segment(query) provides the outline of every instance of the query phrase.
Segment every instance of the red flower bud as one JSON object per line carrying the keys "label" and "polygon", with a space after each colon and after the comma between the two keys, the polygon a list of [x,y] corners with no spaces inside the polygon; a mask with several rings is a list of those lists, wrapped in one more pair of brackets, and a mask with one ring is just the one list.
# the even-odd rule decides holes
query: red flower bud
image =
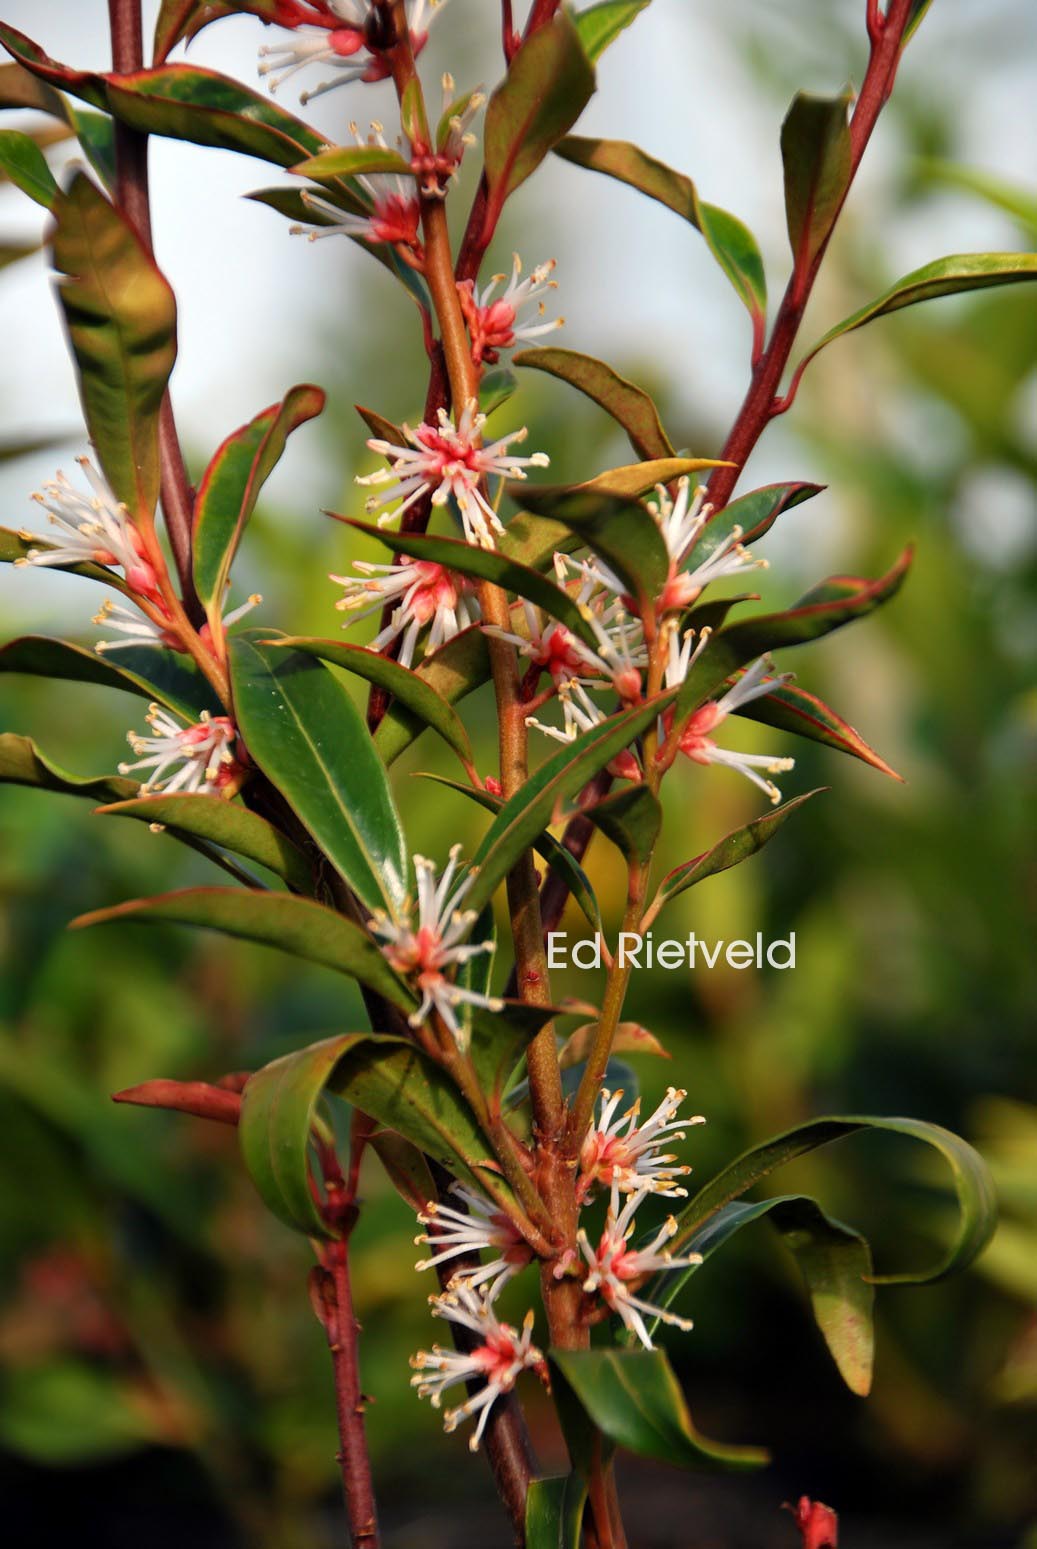
{"label": "red flower bud", "polygon": [[786,1503],[783,1508],[790,1511],[802,1535],[803,1549],[838,1549],[838,1519],[836,1514],[829,1506],[811,1500],[806,1496],[802,1496],[796,1506]]}

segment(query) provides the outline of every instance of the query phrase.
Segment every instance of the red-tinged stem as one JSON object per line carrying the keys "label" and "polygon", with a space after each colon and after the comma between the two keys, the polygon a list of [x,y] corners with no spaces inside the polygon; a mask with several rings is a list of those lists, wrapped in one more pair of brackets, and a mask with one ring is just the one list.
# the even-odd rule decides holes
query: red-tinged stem
{"label": "red-tinged stem", "polygon": [[334,1373],[340,1450],[338,1455],[353,1549],[377,1549],[380,1539],[372,1477],[366,1442],[364,1416],[365,1401],[359,1383],[358,1339],[359,1327],[353,1307],[347,1241],[345,1237],[328,1248],[326,1260],[333,1287],[333,1309],[328,1331]]}
{"label": "red-tinged stem", "polygon": [[529,37],[540,28],[553,20],[560,7],[561,0],[536,0],[531,9],[525,32],[525,38]]}
{"label": "red-tinged stem", "polygon": [[717,469],[709,480],[710,500],[718,508],[727,502],[747,460],[768,423],[792,402],[779,397],[779,389],[810,295],[836,223],[882,109],[892,88],[913,0],[893,0],[888,13],[878,28],[869,27],[872,44],[868,67],[849,127],[851,152],[850,171],[842,201],[827,234],[807,268],[793,270],[767,346],[757,360],[747,394],[720,457],[735,466]]}
{"label": "red-tinged stem", "polygon": [[509,66],[520,44],[521,40],[514,27],[512,0],[501,0],[502,24],[502,41],[505,60]]}
{"label": "red-tinged stem", "polygon": [[[160,409],[159,429],[160,475],[162,506],[186,612],[196,626],[204,622],[204,614],[194,589],[191,556],[193,498],[176,427],[168,389]],[[115,120],[116,202],[149,254],[153,253],[148,170],[148,136]],[[141,0],[108,0],[113,70],[124,75],[144,68]]]}

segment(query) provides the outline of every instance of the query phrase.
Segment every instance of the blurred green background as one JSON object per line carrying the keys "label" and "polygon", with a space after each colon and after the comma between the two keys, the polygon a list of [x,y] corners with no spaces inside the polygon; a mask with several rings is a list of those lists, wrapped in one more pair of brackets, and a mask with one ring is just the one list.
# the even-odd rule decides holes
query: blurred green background
{"label": "blurred green background", "polygon": [[[1034,840],[1037,310],[1026,287],[906,312],[836,346],[811,370],[790,418],[776,425],[741,487],[792,477],[830,485],[767,539],[766,602],[787,603],[822,572],[883,570],[907,540],[918,543],[914,575],[888,610],[786,663],[863,732],[905,778],[905,785],[803,744],[784,794],[829,785],[756,861],[689,894],[668,915],[669,934],[798,936],[795,973],[636,976],[628,1012],[660,1034],[674,1062],[638,1062],[648,1098],[676,1080],[710,1121],[687,1142],[699,1179],[751,1141],[819,1112],[906,1113],[951,1125],[980,1146],[998,1175],[1005,1220],[977,1268],[949,1285],[879,1294],[876,1390],[867,1402],[843,1392],[808,1317],[794,1272],[762,1229],[715,1258],[684,1295],[696,1331],[672,1346],[696,1420],[708,1434],[772,1445],[774,1468],[748,1481],[691,1479],[629,1463],[621,1471],[636,1546],[789,1546],[796,1535],[779,1502],[809,1492],[840,1508],[847,1547],[1037,1546],[1037,1106]],[[316,1549],[340,1541],[331,1384],[323,1335],[307,1306],[308,1247],[263,1214],[223,1128],[109,1106],[106,1094],[154,1075],[213,1078],[360,1022],[361,1006],[336,977],[246,945],[174,930],[66,934],[74,913],[149,891],[216,878],[168,839],[95,819],[85,805],[8,788],[0,792],[0,1489],[12,1542],[49,1547],[89,1522],[89,1543]],[[366,455],[353,401],[412,418],[423,396],[422,350],[412,309],[377,267],[343,242],[291,243],[277,216],[236,196],[269,180],[259,165],[164,144],[155,148],[159,252],[182,297],[181,361],[175,384],[196,471],[223,436],[300,376],[329,388],[327,415],[299,435],[249,535],[241,582],[266,594],[261,619],[294,632],[333,634],[335,589],[324,579],[361,553],[317,508],[357,509],[351,481]],[[1022,184],[1037,95],[1027,6],[939,0],[911,49],[805,327],[810,338],[917,263],[953,250],[1033,247],[1037,200]],[[863,72],[862,5],[738,0],[719,12],[658,0],[604,62],[585,132],[636,137],[754,225],[779,292],[785,266],[776,129],[794,89],[833,90]],[[655,392],[676,443],[715,454],[743,390],[748,342],[741,314],[693,232],[625,190],[556,164],[518,197],[493,258],[558,256],[567,344],[601,353]],[[431,1336],[407,1210],[372,1170],[354,1253],[371,1440],[393,1549],[506,1544],[485,1474],[407,1388],[407,1354]],[[0,278],[0,311],[12,353],[0,396],[6,436],[69,434],[59,449],[0,464],[5,523],[28,522],[27,492],[83,448],[42,259],[28,259]],[[953,1228],[943,1179],[894,1142],[851,1142],[778,1177],[776,1189],[810,1184],[833,1212],[869,1231],[881,1268],[922,1264]],[[95,774],[117,763],[140,702],[28,680],[1,679],[0,729],[27,732],[66,767]],[[560,384],[528,376],[498,423],[524,423],[564,480],[629,459],[612,423]],[[692,770],[670,781],[668,856],[682,860],[760,809],[756,792],[723,770]],[[437,856],[482,831],[467,802],[409,777],[448,764],[427,739],[396,767],[414,849]],[[4,634],[42,626],[87,639],[97,593],[74,578],[0,575]],[[63,59],[104,65],[104,5],[5,3],[2,13]],[[494,5],[452,0],[428,52],[463,83],[495,77]],[[242,17],[203,34],[193,57],[251,80],[261,28]],[[618,916],[623,877],[610,854],[591,850],[588,866],[611,921]],[[4,240],[33,230],[28,202],[0,189]],[[490,703],[469,701],[483,768],[493,765]],[[547,1465],[560,1467],[559,1441],[534,1396],[533,1429]],[[355,90],[319,104],[329,133],[359,109]],[[741,728],[744,745],[785,751],[776,732]],[[955,166],[1008,182],[966,187]],[[593,997],[595,984],[575,974],[559,990]]]}

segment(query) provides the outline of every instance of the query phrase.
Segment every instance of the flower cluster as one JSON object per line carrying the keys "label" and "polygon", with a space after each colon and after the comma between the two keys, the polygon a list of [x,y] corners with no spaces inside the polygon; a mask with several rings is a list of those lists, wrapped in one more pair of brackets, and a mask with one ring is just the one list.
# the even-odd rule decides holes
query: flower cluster
{"label": "flower cluster", "polygon": [[[316,217],[315,224],[290,226],[291,235],[307,235],[310,241],[331,235],[350,236],[371,244],[394,246],[420,266],[422,250],[419,236],[420,206],[415,179],[396,172],[373,172],[354,176],[370,202],[369,214],[361,214],[346,210],[306,189],[300,196],[304,204]],[[354,121],[349,127],[359,147],[368,145],[388,150],[381,124],[373,123],[370,135],[365,139]]]}
{"label": "flower cluster", "polygon": [[228,796],[234,794],[245,773],[244,765],[235,754],[238,735],[233,722],[227,716],[213,716],[203,711],[198,722],[180,725],[171,713],[156,704],[151,704],[146,719],[152,731],[152,736],[140,736],[130,731],[127,738],[134,753],[141,755],[136,762],[119,764],[119,774],[126,775],[141,770],[152,770],[140,788],[141,796],[161,792],[167,795],[177,792]]}
{"label": "flower cluster", "polygon": [[[41,547],[31,547],[16,564],[41,567],[92,564],[122,569],[127,586],[142,597],[161,603],[156,572],[146,554],[141,536],[134,526],[126,507],[117,498],[103,477],[84,456],[77,460],[92,492],[89,498],[76,489],[62,472],[32,498],[47,511],[51,524],[58,529],[57,541],[52,543],[40,539]],[[22,538],[31,542],[36,535],[24,531]]]}
{"label": "flower cluster", "polygon": [[[523,280],[520,255],[514,253],[511,278],[502,273],[494,276],[480,294],[472,281],[462,281],[457,288],[471,341],[473,362],[477,365],[497,362],[503,349],[513,348],[516,343],[533,340],[564,325],[563,317],[544,322],[547,305],[541,294],[557,288],[557,282],[550,277],[556,265],[553,259],[537,267]],[[523,321],[519,314],[534,301],[537,307],[532,318]],[[494,293],[507,280],[506,288],[499,296]]]}
{"label": "flower cluster", "polygon": [[[287,80],[314,63],[332,67],[335,76],[300,94],[303,105],[338,86],[357,81],[373,82],[385,79],[391,71],[375,33],[378,14],[370,0],[285,0],[274,20],[292,32],[292,40],[260,48],[259,75],[267,78],[273,93]],[[412,52],[416,58],[427,42],[429,28],[443,0],[407,0],[407,17]]]}
{"label": "flower cluster", "polygon": [[399,640],[398,659],[403,666],[412,666],[419,636],[429,626],[425,649],[431,653],[476,622],[481,614],[471,581],[437,563],[425,560],[405,560],[386,565],[354,560],[355,577],[333,575],[329,578],[343,586],[345,594],[334,606],[353,615],[353,623],[391,606],[389,621],[369,644],[373,651],[388,651]]}

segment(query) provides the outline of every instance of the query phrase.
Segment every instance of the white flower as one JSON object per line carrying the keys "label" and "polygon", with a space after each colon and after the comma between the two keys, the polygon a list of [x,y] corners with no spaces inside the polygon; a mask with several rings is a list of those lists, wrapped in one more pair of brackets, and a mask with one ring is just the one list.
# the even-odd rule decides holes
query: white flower
{"label": "white flower", "polygon": [[[452,168],[448,176],[455,177],[465,152],[476,144],[476,136],[470,132],[470,125],[486,102],[486,95],[480,90],[473,91],[464,98],[457,100],[454,95],[456,88],[453,76],[445,73],[442,78],[443,102],[442,118],[446,118],[446,134],[440,141],[438,150],[428,170],[433,174],[442,173],[445,167]],[[428,178],[423,185],[425,192],[435,196],[442,196],[446,191],[436,174]]]}
{"label": "white flower", "polygon": [[[123,569],[128,584],[133,590],[151,596],[158,586],[155,571],[144,555],[141,541],[125,507],[85,456],[77,460],[93,492],[91,498],[77,490],[61,472],[33,498],[47,510],[51,522],[59,531],[58,541],[51,546],[38,549],[32,548],[16,564],[42,567],[80,563],[93,563]],[[24,533],[26,540],[35,535]]]}
{"label": "white flower", "polygon": [[125,775],[147,768],[154,771],[140,787],[140,795],[161,791],[166,794],[177,792],[219,794],[244,771],[233,751],[238,732],[230,718],[202,712],[198,723],[182,725],[165,709],[152,703],[146,718],[155,735],[142,737],[130,731],[127,738],[134,753],[142,755],[137,762],[119,764],[119,773]]}
{"label": "white flower", "polygon": [[556,684],[566,683],[577,674],[600,671],[593,652],[564,626],[524,599],[522,605],[528,633],[523,635],[491,625],[484,626],[484,633],[496,636],[514,645],[532,664],[549,673]]}
{"label": "white flower", "polygon": [[[260,48],[259,75],[269,77],[271,91],[275,92],[284,82],[311,64],[321,63],[332,66],[337,76],[300,95],[300,102],[305,103],[339,86],[358,80],[373,81],[385,79],[390,72],[383,56],[368,49],[365,28],[372,11],[371,0],[294,0],[298,21],[282,21],[283,25],[291,27],[292,41]],[[413,52],[416,56],[424,47],[432,19],[445,0],[407,0],[407,14]]]}
{"label": "white flower", "polygon": [[589,1131],[582,1146],[577,1184],[577,1199],[583,1202],[596,1186],[615,1188],[624,1193],[649,1192],[668,1197],[683,1197],[687,1192],[673,1180],[690,1172],[689,1166],[675,1166],[676,1155],[662,1153],[662,1145],[685,1139],[684,1125],[701,1124],[705,1119],[698,1115],[681,1120],[674,1117],[687,1092],[670,1087],[660,1104],[643,1124],[639,1124],[640,1099],[617,1118],[613,1117],[623,1098],[622,1091],[601,1093],[601,1111],[596,1123]]}
{"label": "white flower", "polygon": [[456,1006],[465,1003],[499,1012],[503,1006],[502,1000],[462,987],[446,977],[446,970],[463,964],[483,952],[493,950],[490,941],[465,946],[463,942],[477,918],[476,910],[462,911],[459,907],[475,876],[472,871],[455,885],[461,846],[452,846],[448,864],[437,883],[433,862],[419,855],[414,857],[417,886],[416,904],[408,899],[399,918],[393,919],[379,910],[369,922],[373,932],[383,943],[381,950],[396,972],[411,977],[422,994],[421,1006],[409,1019],[411,1026],[420,1026],[435,1008],[462,1050],[467,1046],[467,1033],[456,1016]]}
{"label": "white flower", "polygon": [[471,1332],[479,1342],[469,1351],[448,1351],[435,1344],[430,1351],[419,1351],[410,1361],[415,1374],[410,1380],[420,1397],[429,1397],[434,1407],[440,1407],[443,1393],[452,1386],[474,1380],[484,1382],[478,1392],[459,1407],[444,1412],[444,1428],[449,1434],[467,1417],[480,1416],[468,1447],[477,1452],[490,1411],[497,1398],[513,1389],[520,1374],[527,1369],[536,1370],[546,1383],[546,1364],[541,1351],[532,1343],[533,1311],[526,1313],[521,1332],[497,1319],[489,1300],[462,1283],[445,1295],[431,1299],[432,1314],[446,1319]]}
{"label": "white flower", "polygon": [[479,602],[466,578],[433,561],[407,560],[385,566],[356,560],[353,568],[362,573],[356,577],[333,575],[329,578],[345,588],[346,595],[334,604],[339,611],[354,612],[357,621],[399,599],[388,623],[370,643],[370,649],[383,652],[402,635],[398,659],[403,666],[411,666],[417,642],[422,630],[431,623],[425,650],[433,652],[479,619]]}
{"label": "white flower", "polygon": [[648,504],[666,544],[671,564],[670,575],[659,602],[661,611],[683,610],[691,606],[711,582],[751,569],[766,568],[766,560],[756,560],[741,546],[742,529],[736,526],[708,557],[689,573],[680,571],[704,531],[712,514],[712,506],[705,503],[706,489],[698,485],[692,496],[687,476],[678,481],[677,500],[671,500],[665,486],[657,486],[657,501]]}
{"label": "white flower", "polygon": [[[374,244],[396,245],[415,250],[419,248],[420,205],[414,179],[399,173],[384,172],[357,175],[355,181],[361,185],[370,200],[371,210],[366,216],[346,211],[305,189],[301,195],[303,203],[322,217],[320,223],[310,226],[294,225],[289,229],[292,235],[306,234],[311,241],[335,234],[350,236]],[[359,145],[375,145],[388,150],[380,124],[372,124],[372,133],[365,142],[356,123],[349,127]]]}
{"label": "white flower", "polygon": [[604,1302],[641,1341],[645,1348],[653,1348],[644,1319],[657,1317],[662,1321],[686,1331],[693,1327],[691,1322],[645,1301],[636,1294],[636,1288],[648,1276],[662,1270],[695,1267],[703,1261],[700,1253],[674,1257],[662,1247],[679,1230],[676,1219],[670,1216],[647,1246],[634,1250],[628,1246],[635,1229],[634,1214],[650,1191],[647,1187],[630,1196],[623,1208],[619,1210],[619,1189],[614,1184],[604,1230],[596,1249],[592,1246],[585,1230],[578,1232],[578,1241],[590,1270],[582,1286],[586,1293],[600,1295]]}
{"label": "white flower", "polygon": [[420,1223],[433,1229],[415,1238],[417,1244],[425,1244],[433,1249],[431,1256],[415,1265],[418,1270],[437,1268],[457,1257],[489,1251],[496,1256],[473,1271],[463,1268],[455,1278],[471,1288],[485,1286],[487,1299],[492,1301],[503,1284],[533,1260],[533,1253],[507,1215],[497,1209],[491,1201],[458,1183],[453,1183],[451,1191],[465,1206],[460,1209],[432,1201],[418,1217]]}
{"label": "white flower", "polygon": [[734,769],[743,774],[768,795],[773,804],[781,800],[780,790],[765,775],[787,771],[794,768],[795,760],[762,754],[741,753],[718,747],[710,734],[732,713],[744,705],[771,692],[791,680],[792,674],[784,674],[774,678],[766,678],[773,667],[767,658],[759,658],[719,700],[706,703],[694,712],[680,732],[679,749],[685,756],[702,765],[717,764]]}
{"label": "white flower", "polygon": [[[458,288],[471,339],[473,361],[495,363],[501,350],[512,348],[516,343],[533,340],[564,325],[563,317],[545,322],[546,304],[541,293],[557,288],[557,282],[550,278],[557,262],[551,259],[535,268],[526,279],[521,279],[522,267],[519,255],[515,252],[510,278],[503,273],[495,275],[481,292],[476,290],[473,281],[463,281]],[[535,302],[535,312],[531,318],[522,321],[519,313]],[[507,280],[503,294],[495,296],[496,289]]]}
{"label": "white flower", "polygon": [[563,709],[563,726],[559,728],[543,722],[532,716],[526,716],[526,723],[555,740],[564,743],[572,743],[579,735],[604,723],[608,718],[606,711],[592,700],[580,679],[573,678],[559,686],[558,697]]}
{"label": "white flower", "polygon": [[[390,485],[388,493],[368,498],[367,511],[374,513],[402,498],[394,515],[400,515],[429,492],[433,505],[443,505],[453,495],[459,507],[467,541],[489,548],[494,547],[494,535],[505,531],[494,509],[480,489],[482,479],[491,476],[525,478],[525,467],[547,467],[549,458],[540,453],[518,458],[508,451],[512,443],[524,441],[527,431],[523,428],[484,446],[480,443],[486,416],[478,412],[474,399],[466,405],[456,425],[444,409],[439,411],[437,426],[422,423],[415,431],[403,426],[408,445],[402,446],[376,439],[367,441],[368,448],[391,460],[391,467],[357,479],[359,485]],[[387,513],[378,519],[383,526],[393,517]]]}
{"label": "white flower", "polygon": [[[98,641],[94,648],[100,654],[137,646],[170,648],[181,652],[185,649],[181,637],[172,630],[172,618],[168,628],[124,606],[106,599],[92,621],[95,625],[113,629],[124,635],[124,639]],[[245,603],[223,616],[222,624],[225,631],[262,602],[261,594],[252,594]],[[211,635],[208,624],[203,624],[200,633],[203,642],[210,643]]]}

